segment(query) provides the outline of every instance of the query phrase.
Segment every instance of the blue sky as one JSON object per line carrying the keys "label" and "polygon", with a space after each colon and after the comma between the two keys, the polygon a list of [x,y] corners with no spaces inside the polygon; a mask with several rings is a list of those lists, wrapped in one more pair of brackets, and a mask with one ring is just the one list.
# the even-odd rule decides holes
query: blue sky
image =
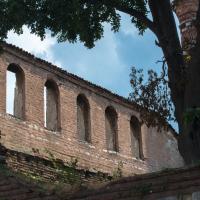
{"label": "blue sky", "polygon": [[82,43],[70,44],[68,42],[64,43],[57,43],[56,38],[52,38],[48,35],[44,41],[40,41],[40,39],[33,35],[31,35],[26,27],[24,27],[24,34],[19,36],[11,32],[9,34],[7,42],[17,45],[35,55],[51,62],[67,70],[68,71],[104,87],[123,96],[127,97],[131,90],[129,82],[129,77],[131,66],[141,67],[145,69],[155,67],[159,70],[159,65],[154,63],[162,58],[162,53],[160,49],[155,46],[155,38],[151,32],[147,30],[144,36],[139,36],[137,31],[133,24],[130,21],[130,17],[126,15],[122,15],[121,26],[120,31],[116,34],[110,31],[110,26],[105,23],[105,32],[104,37],[100,41],[96,42],[96,46],[92,49],[87,49]]}
{"label": "blue sky", "polygon": [[104,28],[105,30],[104,37],[100,41],[96,42],[96,46],[92,49],[88,49],[81,43],[71,44],[67,42],[65,43],[57,43],[56,38],[51,38],[49,34],[43,42],[37,36],[30,34],[29,30],[24,26],[24,33],[19,36],[11,32],[8,35],[7,42],[14,44],[37,56],[50,62],[72,73],[112,91],[122,96],[127,97],[131,91],[129,80],[130,80],[129,75],[131,70],[131,66],[142,68],[146,71],[151,68],[153,68],[160,72],[160,64],[156,64],[156,61],[161,59],[163,55],[160,49],[155,44],[155,37],[148,29],[143,36],[139,36],[137,30],[131,22],[129,16],[123,14],[122,16],[120,32],[116,33],[111,32],[109,24],[105,24]]}

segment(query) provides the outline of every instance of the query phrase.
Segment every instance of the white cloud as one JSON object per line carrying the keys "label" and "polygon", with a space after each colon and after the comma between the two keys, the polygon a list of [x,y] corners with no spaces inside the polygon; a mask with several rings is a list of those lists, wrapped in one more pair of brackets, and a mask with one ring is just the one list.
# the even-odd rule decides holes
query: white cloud
{"label": "white cloud", "polygon": [[46,34],[46,38],[42,41],[41,40],[39,37],[34,34],[31,34],[29,29],[25,26],[23,28],[23,34],[19,35],[15,33],[12,31],[9,32],[7,42],[15,45],[35,55],[36,56],[40,57],[59,66],[61,65],[60,62],[55,59],[52,49],[55,44],[56,46],[56,39],[51,37],[49,34]]}
{"label": "white cloud", "polygon": [[127,95],[126,89],[120,92],[120,88],[125,82],[128,83],[128,80],[122,78],[123,74],[129,74],[125,72],[127,68],[124,64],[120,59],[118,53],[117,47],[116,36],[110,29],[110,25],[106,24],[104,26],[105,31],[104,36],[101,40],[97,42],[95,47],[89,50],[83,46],[84,45],[79,43],[77,44],[66,44],[62,45],[62,63],[65,63],[65,66],[69,66],[66,68],[70,72],[82,77],[85,79],[102,86],[111,90],[117,93],[121,93],[123,95]]}
{"label": "white cloud", "polygon": [[133,37],[138,35],[138,31],[137,29],[131,21],[131,17],[128,15],[120,12],[121,18],[121,24],[120,31],[126,35],[130,35],[133,36]]}

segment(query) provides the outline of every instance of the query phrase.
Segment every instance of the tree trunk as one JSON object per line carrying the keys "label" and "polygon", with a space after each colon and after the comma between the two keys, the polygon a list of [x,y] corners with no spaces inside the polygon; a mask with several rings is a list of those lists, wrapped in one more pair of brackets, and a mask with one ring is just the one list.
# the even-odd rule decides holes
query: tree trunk
{"label": "tree trunk", "polygon": [[183,128],[180,136],[179,137],[179,148],[187,164],[191,164],[196,162],[200,160],[200,117],[198,109],[200,108],[200,56],[199,58],[200,53],[199,49],[195,48],[193,51],[192,60],[190,64],[188,65],[187,74],[185,93],[184,102],[184,110],[182,111],[182,115],[187,117],[190,119],[184,119],[183,122],[179,122],[179,123],[183,123],[182,126]]}
{"label": "tree trunk", "polygon": [[[198,114],[198,109],[200,109],[200,33],[199,29],[200,15],[199,9],[195,26],[196,25],[197,32],[196,45],[187,51],[190,59],[185,63],[183,53],[178,37],[177,30],[175,23],[171,6],[169,0],[160,1],[154,0],[149,0],[149,5],[153,16],[153,20],[157,28],[156,34],[160,45],[162,49],[168,65],[169,86],[171,90],[171,94],[172,100],[175,106],[175,116],[178,122],[179,128],[180,133],[178,138],[179,148],[180,152],[184,159],[186,164],[190,165],[195,163],[200,160],[200,114]],[[186,121],[185,117],[189,115],[190,119]]]}
{"label": "tree trunk", "polygon": [[153,0],[149,0],[149,3],[151,11],[156,28],[156,33],[159,43],[164,55],[168,65],[169,86],[171,90],[171,94],[172,100],[175,106],[175,116],[178,121],[181,121],[182,117],[181,114],[184,107],[184,81],[183,83],[184,75],[184,63],[182,50],[178,36],[177,30],[172,10],[171,5],[169,0],[161,1]]}
{"label": "tree trunk", "polygon": [[194,164],[200,161],[200,105],[200,29],[199,25],[200,23],[200,10],[199,8],[197,15],[196,23],[195,23],[197,34],[196,42],[195,46],[190,49],[188,49],[188,55],[189,55],[191,59],[187,64],[186,74],[187,74],[185,87],[184,106],[184,110],[182,111],[182,115],[184,115],[189,116],[189,120],[184,120],[182,125],[183,129],[179,137],[179,148],[181,153],[185,160],[186,164]]}

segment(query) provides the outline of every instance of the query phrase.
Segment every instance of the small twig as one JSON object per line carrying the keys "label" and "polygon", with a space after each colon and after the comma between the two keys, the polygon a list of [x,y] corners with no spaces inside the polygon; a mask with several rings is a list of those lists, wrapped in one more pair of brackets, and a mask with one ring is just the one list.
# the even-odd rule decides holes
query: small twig
{"label": "small twig", "polygon": [[162,60],[158,60],[156,63],[156,64],[161,63],[162,63],[162,74],[160,78],[158,79],[165,81],[167,80],[164,79],[166,75],[166,67],[165,69],[166,63],[166,58],[165,60],[164,56]]}

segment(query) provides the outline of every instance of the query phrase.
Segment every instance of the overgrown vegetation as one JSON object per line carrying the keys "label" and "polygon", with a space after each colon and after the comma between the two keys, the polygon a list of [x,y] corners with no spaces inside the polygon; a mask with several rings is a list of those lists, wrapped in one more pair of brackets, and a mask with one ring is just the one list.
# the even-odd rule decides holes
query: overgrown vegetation
{"label": "overgrown vegetation", "polygon": [[[70,195],[73,193],[87,189],[94,189],[96,186],[97,188],[104,183],[114,179],[100,172],[88,174],[88,171],[78,170],[77,167],[78,160],[74,158],[69,162],[69,166],[63,165],[63,161],[57,160],[50,152],[52,159],[50,159],[53,166],[46,166],[46,169],[44,163],[44,171],[47,170],[46,173],[41,173],[39,168],[37,172],[37,161],[33,164],[33,168],[24,170],[16,168],[14,171],[5,164],[0,163],[0,173],[7,177],[12,177],[21,183],[33,187],[35,186],[37,191],[45,194],[47,192],[53,194],[55,194],[60,197],[66,197],[66,195]],[[49,173],[55,173],[55,179],[48,178]],[[53,167],[52,170],[49,171],[49,167]]]}
{"label": "overgrown vegetation", "polygon": [[[118,179],[122,177],[122,170],[123,166],[122,162],[119,162],[117,168],[113,172],[113,176],[99,172],[95,173],[91,173],[88,171],[78,169],[78,158],[72,158],[71,161],[64,164],[61,160],[57,159],[49,150],[45,149],[45,151],[48,155],[49,159],[48,163],[41,160],[35,160],[31,161],[30,158],[24,159],[28,161],[26,162],[33,163],[33,168],[28,169],[24,163],[25,167],[20,169],[16,168],[14,171],[10,168],[7,168],[7,165],[0,163],[0,173],[2,173],[8,177],[16,177],[18,181],[25,185],[30,184],[31,187],[34,186],[38,189],[36,190],[44,193],[48,191],[59,196],[63,197],[63,195],[71,194],[76,191],[80,191],[84,189],[92,189],[97,188],[107,182]],[[33,149],[34,152],[37,152],[37,155],[41,152],[37,149]],[[42,163],[44,164],[44,171],[45,172],[41,171]],[[14,157],[9,159],[15,159]]]}
{"label": "overgrown vegetation", "polygon": [[13,177],[13,176],[17,178],[23,182],[23,183],[26,182],[27,184],[31,184],[30,183],[34,185],[34,184],[41,188],[42,189],[44,185],[45,181],[41,176],[37,175],[38,174],[33,175],[33,173],[25,173],[14,171],[7,167],[6,164],[4,164],[0,163],[0,173],[1,173],[5,176],[9,177]]}
{"label": "overgrown vegetation", "polygon": [[71,161],[65,164],[64,165],[63,161],[56,159],[55,157],[50,151],[46,150],[45,150],[46,152],[49,156],[49,158],[52,163],[54,168],[57,175],[57,181],[70,184],[70,185],[74,185],[76,184],[81,185],[82,183],[82,177],[80,172],[78,171],[77,167],[78,162],[78,158],[71,158]]}
{"label": "overgrown vegetation", "polygon": [[70,162],[64,163],[60,160],[55,158],[55,157],[51,152],[46,149],[45,151],[49,156],[49,158],[52,163],[56,173],[58,175],[56,179],[57,179],[58,182],[61,182],[69,184],[73,186],[74,185],[78,186],[77,185],[81,186],[86,180],[86,179],[90,177],[91,178],[90,176],[94,176],[94,180],[96,179],[99,183],[104,182],[115,180],[122,177],[123,175],[122,171],[123,167],[123,163],[121,162],[119,162],[117,168],[113,170],[113,172],[111,176],[110,176],[99,171],[98,171],[92,175],[89,175],[87,171],[82,170],[78,169],[78,158],[74,158],[72,157]]}
{"label": "overgrown vegetation", "polygon": [[123,161],[119,162],[117,168],[113,170],[112,176],[112,180],[116,180],[122,177],[123,175],[122,168],[123,170],[123,162],[121,162]]}

